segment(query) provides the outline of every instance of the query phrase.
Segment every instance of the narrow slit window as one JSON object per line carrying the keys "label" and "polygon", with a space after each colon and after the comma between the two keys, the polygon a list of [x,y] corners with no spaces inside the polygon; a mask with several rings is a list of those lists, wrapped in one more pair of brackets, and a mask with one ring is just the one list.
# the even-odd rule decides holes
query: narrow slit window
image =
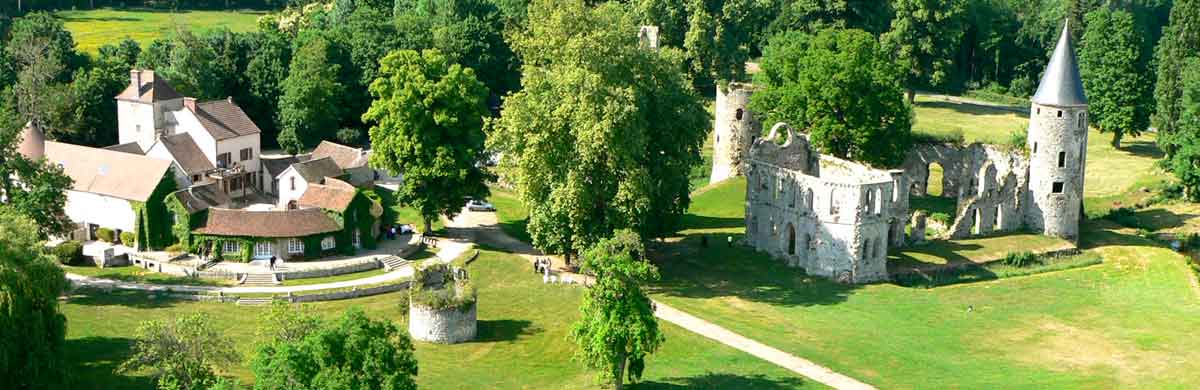
{"label": "narrow slit window", "polygon": [[1063,193],[1064,187],[1064,183],[1062,182],[1054,182],[1052,185],[1052,192],[1057,194],[1059,193]]}
{"label": "narrow slit window", "polygon": [[1057,164],[1058,167],[1064,167],[1065,165],[1065,151],[1061,151],[1058,155],[1058,159]]}
{"label": "narrow slit window", "polygon": [[1032,153],[1035,153],[1036,155],[1038,148],[1038,143],[1036,142],[1033,143]]}

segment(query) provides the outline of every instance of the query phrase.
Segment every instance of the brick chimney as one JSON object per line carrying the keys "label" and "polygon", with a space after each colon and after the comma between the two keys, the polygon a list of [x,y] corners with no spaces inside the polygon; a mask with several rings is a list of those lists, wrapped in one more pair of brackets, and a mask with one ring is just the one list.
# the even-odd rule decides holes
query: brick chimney
{"label": "brick chimney", "polygon": [[196,99],[192,97],[184,97],[183,100],[183,105],[188,109],[193,112],[197,112],[196,105]]}
{"label": "brick chimney", "polygon": [[227,96],[227,99],[226,99],[228,103],[233,104],[232,96]]}
{"label": "brick chimney", "polygon": [[130,71],[131,79],[131,85],[140,96],[141,74],[141,70],[134,69]]}

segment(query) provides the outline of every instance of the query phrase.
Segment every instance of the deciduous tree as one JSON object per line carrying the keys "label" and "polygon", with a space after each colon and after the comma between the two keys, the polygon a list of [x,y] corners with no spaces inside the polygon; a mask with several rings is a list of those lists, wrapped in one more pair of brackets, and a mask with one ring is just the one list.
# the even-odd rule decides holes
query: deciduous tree
{"label": "deciduous tree", "polygon": [[745,64],[750,58],[752,45],[755,34],[764,29],[769,11],[772,7],[771,2],[762,0],[690,0],[688,4],[688,29],[684,39],[684,46],[690,66],[691,74],[698,87],[708,89],[715,83],[745,80]]}
{"label": "deciduous tree", "polygon": [[599,370],[601,379],[612,381],[617,389],[623,389],[626,367],[635,368],[639,376],[645,356],[655,352],[665,339],[654,315],[654,304],[642,289],[642,283],[659,279],[658,270],[645,259],[645,251],[638,233],[628,230],[619,230],[610,238],[601,240],[583,254],[583,271],[595,276],[595,282],[585,290],[580,308],[581,318],[571,326],[570,338],[576,345],[576,358],[591,368]]}
{"label": "deciduous tree", "polygon": [[52,259],[43,253],[42,243],[37,234],[38,229],[34,222],[6,205],[0,205],[0,295],[5,298],[0,300],[0,371],[6,386],[19,389],[54,389],[63,387],[63,373],[66,367],[62,358],[64,343],[66,318],[58,311],[58,298],[67,286],[62,270],[52,263]]}
{"label": "deciduous tree", "polygon": [[476,79],[473,69],[450,63],[437,49],[420,52],[402,50],[390,54],[381,61],[380,77],[371,84],[370,91],[375,100],[371,107],[363,116],[363,120],[376,123],[369,131],[373,151],[370,157],[372,165],[388,169],[392,175],[403,174],[404,179],[397,193],[397,200],[418,210],[424,219],[424,232],[430,232],[434,220],[440,215],[455,216],[462,207],[464,197],[481,197],[487,194],[486,175],[481,168],[484,157],[483,117],[488,115],[485,101],[487,94],[486,87]]}
{"label": "deciduous tree", "polygon": [[1171,135],[1174,153],[1166,157],[1166,166],[1180,181],[1185,189],[1185,194],[1191,201],[1200,201],[1200,58],[1192,57],[1186,59],[1180,67],[1179,74],[1180,100],[1177,106],[1180,110],[1175,132]]}
{"label": "deciduous tree", "polygon": [[961,41],[964,29],[965,0],[896,0],[892,4],[895,14],[891,24],[891,28],[881,39],[887,49],[894,55],[894,59],[905,70],[906,80],[905,84],[907,97],[910,104],[914,99],[914,89],[920,85],[940,86],[947,81],[951,71],[953,59]]}
{"label": "deciduous tree", "polygon": [[1158,45],[1156,52],[1157,69],[1154,95],[1155,107],[1153,122],[1158,130],[1157,141],[1169,157],[1179,147],[1175,138],[1178,133],[1183,109],[1182,101],[1183,95],[1183,68],[1190,58],[1197,56],[1200,51],[1200,0],[1176,0],[1170,12],[1170,20]]}
{"label": "deciduous tree", "polygon": [[210,318],[201,312],[177,317],[172,321],[143,321],[136,330],[132,356],[121,365],[120,369],[125,372],[135,372],[146,369],[155,377],[159,389],[197,390],[208,388],[219,383],[218,370],[240,361],[234,346],[234,342],[215,327]]}
{"label": "deciduous tree", "polygon": [[530,5],[530,29],[514,38],[514,46],[524,62],[523,90],[507,97],[501,118],[493,124],[488,145],[501,153],[500,172],[508,182],[514,184],[530,213],[529,230],[535,246],[545,251],[571,255],[622,228],[631,228],[645,237],[660,237],[674,231],[689,202],[688,171],[700,161],[699,152],[711,124],[703,102],[679,71],[683,65],[682,53],[672,47],[654,51],[639,46],[636,24],[620,5],[609,3],[591,9],[580,0],[565,1],[537,0]]}
{"label": "deciduous tree", "polygon": [[322,140],[334,138],[337,129],[341,103],[344,92],[343,84],[339,80],[340,66],[332,61],[333,48],[328,40],[323,36],[315,35],[298,49],[292,59],[288,75],[281,85],[282,94],[279,104],[279,120],[281,131],[278,144],[289,154],[297,154],[313,147]]}
{"label": "deciduous tree", "polygon": [[1149,66],[1150,59],[1143,56],[1142,44],[1142,32],[1137,29],[1131,13],[1100,8],[1087,14],[1087,27],[1082,39],[1079,56],[1081,77],[1088,97],[1090,122],[1104,132],[1111,132],[1113,136],[1111,144],[1119,149],[1122,137],[1127,135],[1135,137],[1148,127],[1153,104],[1150,87]]}
{"label": "deciduous tree", "polygon": [[290,341],[281,339],[259,348],[251,365],[256,378],[255,390],[328,390],[376,389],[405,390],[416,389],[415,378],[419,371],[412,343],[407,333],[389,321],[370,320],[360,309],[350,308],[336,321],[324,324],[298,340]]}
{"label": "deciduous tree", "polygon": [[766,123],[786,122],[796,129],[809,132],[814,143],[826,153],[883,167],[899,165],[907,150],[912,120],[911,108],[903,101],[902,71],[893,62],[887,52],[881,50],[874,37],[860,30],[823,30],[815,35],[793,32],[773,37],[765,48],[761,72],[756,77],[756,84],[762,88],[752,96],[751,108],[767,117]]}

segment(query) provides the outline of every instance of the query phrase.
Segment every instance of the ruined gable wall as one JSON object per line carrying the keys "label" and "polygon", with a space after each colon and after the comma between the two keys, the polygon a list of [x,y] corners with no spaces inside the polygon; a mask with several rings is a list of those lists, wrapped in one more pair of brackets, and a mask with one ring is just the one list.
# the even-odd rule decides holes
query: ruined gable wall
{"label": "ruined gable wall", "polygon": [[949,232],[951,238],[962,238],[975,235],[982,235],[1000,231],[1012,231],[1020,229],[1024,223],[1026,193],[1028,185],[1029,160],[1019,151],[1006,150],[992,145],[974,144],[963,146],[948,144],[925,144],[915,146],[903,164],[905,178],[911,181],[911,196],[924,196],[928,178],[928,166],[936,162],[944,168],[944,194],[954,194],[957,200],[957,214]]}

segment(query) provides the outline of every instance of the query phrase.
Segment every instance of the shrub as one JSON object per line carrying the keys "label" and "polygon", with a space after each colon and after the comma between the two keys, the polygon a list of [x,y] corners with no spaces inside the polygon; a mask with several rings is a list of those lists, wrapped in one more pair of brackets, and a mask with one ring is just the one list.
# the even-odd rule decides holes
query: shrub
{"label": "shrub", "polygon": [[51,255],[54,256],[59,263],[67,265],[79,265],[83,263],[82,243],[74,240],[70,240],[61,243],[50,250]]}
{"label": "shrub", "polygon": [[928,220],[940,223],[947,226],[951,224],[952,220],[949,214],[944,213],[940,212],[936,212],[931,214],[928,218]]}
{"label": "shrub", "polygon": [[[477,293],[472,283],[468,278],[457,282],[453,277],[453,268],[443,264],[434,264],[427,267],[417,267],[414,272],[409,292],[410,303],[436,310],[455,308],[465,311],[472,307],[476,303]],[[435,280],[440,276],[441,280]]]}
{"label": "shrub", "polygon": [[106,228],[97,228],[96,235],[99,240],[110,243],[114,241],[115,237],[114,236],[114,231],[110,229]]}
{"label": "shrub", "polygon": [[1019,128],[1011,132],[1006,147],[1011,150],[1026,152],[1027,142],[1027,131],[1023,128]]}
{"label": "shrub", "polygon": [[135,244],[136,239],[136,235],[132,232],[125,231],[121,233],[119,237],[122,244],[127,246],[131,246]]}
{"label": "shrub", "polygon": [[1015,267],[1025,267],[1039,263],[1038,259],[1033,253],[1026,251],[1020,252],[1010,252],[1001,259],[1002,264]]}
{"label": "shrub", "polygon": [[1136,211],[1134,209],[1127,207],[1120,207],[1109,210],[1102,218],[1103,219],[1108,220],[1123,226],[1136,229],[1141,228],[1141,225],[1136,215]]}
{"label": "shrub", "polygon": [[932,133],[920,130],[916,130],[911,133],[911,139],[914,144],[953,144],[960,145],[965,144],[965,136],[963,131],[961,128],[955,129],[948,133]]}
{"label": "shrub", "polygon": [[164,250],[167,252],[175,254],[180,253],[182,253],[186,251],[186,249],[183,244],[179,243],[176,243],[165,248]]}
{"label": "shrub", "polygon": [[358,144],[362,134],[361,130],[353,128],[342,128],[336,132],[336,138],[338,142],[345,145],[349,145],[353,146]]}
{"label": "shrub", "polygon": [[398,299],[398,308],[402,316],[408,317],[411,304],[409,292],[403,290],[397,293]]}

